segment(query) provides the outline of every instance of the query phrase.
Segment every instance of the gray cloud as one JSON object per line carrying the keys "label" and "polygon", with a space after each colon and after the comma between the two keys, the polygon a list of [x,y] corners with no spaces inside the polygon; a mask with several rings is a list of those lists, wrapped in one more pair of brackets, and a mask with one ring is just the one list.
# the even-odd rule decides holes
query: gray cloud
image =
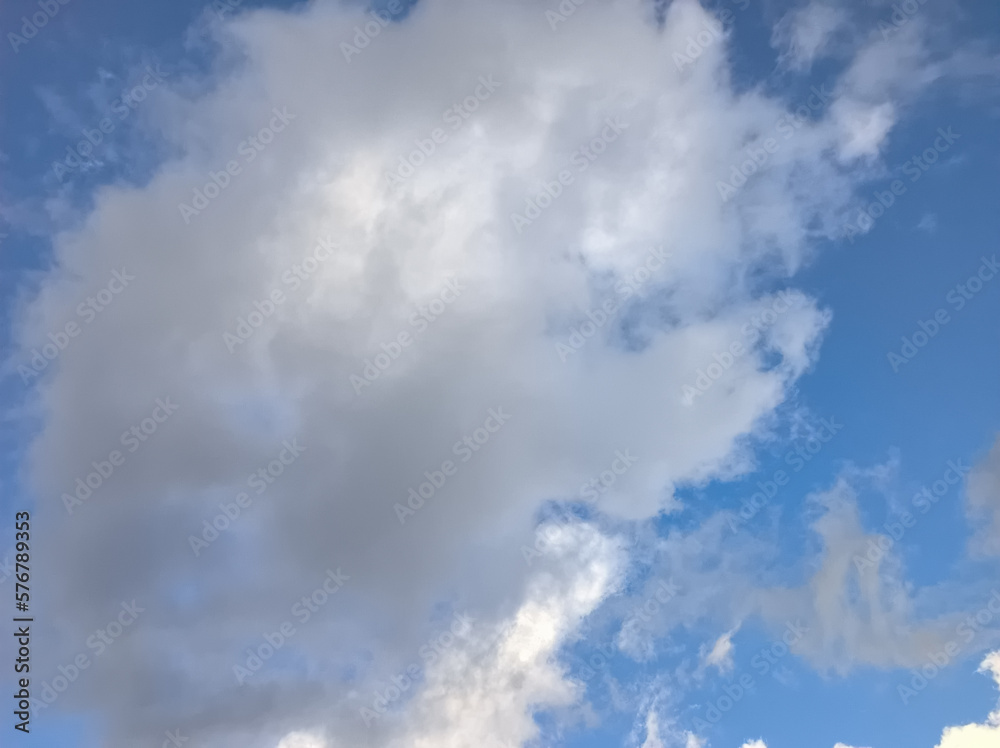
{"label": "gray cloud", "polygon": [[972,550],[977,553],[992,555],[1000,555],[1000,436],[987,454],[973,467],[966,480],[966,509],[970,520],[974,526],[974,533],[971,543]]}
{"label": "gray cloud", "polygon": [[[706,49],[695,66],[678,71],[670,55],[710,19],[695,2],[674,2],[660,30],[629,5],[592,0],[554,30],[534,3],[441,0],[419,4],[405,21],[385,27],[348,63],[339,46],[370,18],[327,2],[294,12],[254,11],[217,26],[220,66],[206,78],[165,83],[156,101],[157,141],[178,152],[143,185],[104,187],[86,219],[54,237],[56,267],[20,316],[20,357],[74,317],[76,304],[124,264],[136,279],[27,394],[27,412],[41,423],[25,471],[39,501],[41,578],[49,579],[51,673],[125,600],[141,597],[149,610],[59,704],[104,710],[111,746],[161,745],[164,731],[180,728],[213,745],[271,745],[292,729],[331,729],[345,745],[392,745],[410,734],[442,746],[468,732],[427,721],[429,693],[415,694],[414,721],[364,727],[356,702],[378,678],[407,663],[451,608],[467,609],[491,624],[531,607],[542,578],[520,558],[541,501],[572,497],[621,444],[644,456],[598,504],[614,521],[643,520],[677,507],[673,488],[732,472],[746,443],[812,361],[830,315],[804,296],[691,407],[680,400],[683,387],[769,300],[751,281],[761,269],[786,278],[807,259],[813,240],[836,235],[858,177],[840,168],[846,125],[820,114],[726,205],[715,186],[753,137],[786,113],[787,103],[754,91],[737,94],[729,83],[723,43]],[[268,668],[240,687],[231,672],[248,647],[284,622],[296,600],[316,589],[328,568],[342,568],[351,579]],[[661,245],[671,260],[618,317],[564,363],[554,346]],[[70,516],[59,499],[165,396],[180,407]],[[443,462],[498,406],[513,417],[403,526],[393,507]],[[307,448],[230,527],[196,557],[187,539],[237,497],[292,437]],[[402,185],[390,186],[385,176],[479,86],[484,74],[502,84]],[[587,590],[588,561],[553,611],[552,650],[615,589],[611,573]],[[537,686],[510,717],[512,744],[529,737],[532,704],[568,704],[577,696],[541,661],[519,681]],[[520,235],[510,219],[569,168],[575,178]],[[404,331],[415,339],[360,393],[350,380]],[[752,610],[754,601],[705,588],[686,615]],[[284,275],[329,235],[338,249],[295,289]],[[410,319],[437,297],[450,277],[467,289],[423,331]],[[599,136],[611,116],[629,126],[593,160],[573,161],[580,148]],[[263,147],[241,147],[270,123],[275,106],[296,117]],[[256,311],[262,323],[234,350],[223,336]],[[180,212],[197,189],[212,199],[195,217]],[[614,545],[598,532],[583,549]],[[843,84],[841,97],[854,97],[858,76]]]}

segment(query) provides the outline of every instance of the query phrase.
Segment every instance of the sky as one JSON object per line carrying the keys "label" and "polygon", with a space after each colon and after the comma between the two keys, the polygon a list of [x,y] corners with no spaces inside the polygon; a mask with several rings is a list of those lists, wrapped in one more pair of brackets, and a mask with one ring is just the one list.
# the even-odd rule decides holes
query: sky
{"label": "sky", "polygon": [[[1000,745],[1000,219],[1000,6],[985,0],[868,2],[745,0],[387,0],[376,3],[7,1],[0,8],[0,580],[10,634],[3,636],[4,733],[12,745],[76,748],[355,748],[992,748]],[[28,567],[28,611],[15,608],[20,560]]]}

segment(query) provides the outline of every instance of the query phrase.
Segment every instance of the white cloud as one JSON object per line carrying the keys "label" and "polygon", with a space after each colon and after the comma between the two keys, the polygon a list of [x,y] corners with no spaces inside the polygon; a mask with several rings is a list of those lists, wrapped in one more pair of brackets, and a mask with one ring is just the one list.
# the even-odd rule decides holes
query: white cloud
{"label": "white cloud", "polygon": [[896,119],[895,106],[891,103],[869,105],[851,101],[840,101],[835,112],[843,130],[843,141],[841,147],[842,160],[850,161],[860,157],[873,157],[877,155],[889,132],[895,123]]}
{"label": "white cloud", "polygon": [[707,741],[690,732],[686,734],[684,748],[705,748]]}
{"label": "white cloud", "polygon": [[651,709],[647,715],[646,728],[646,737],[641,748],[665,748],[665,745],[660,736],[657,713]]}
{"label": "white cloud", "polygon": [[327,742],[322,738],[308,733],[300,732],[293,732],[281,739],[276,748],[328,748]]}
{"label": "white cloud", "polygon": [[472,745],[493,746],[520,746],[537,736],[538,729],[533,720],[534,710],[572,705],[583,695],[580,684],[568,679],[556,656],[560,647],[572,637],[582,621],[619,584],[623,558],[618,544],[585,524],[566,528],[557,543],[561,569],[558,575],[543,573],[532,579],[526,598],[509,621],[510,630],[483,652],[477,652],[475,645],[450,650],[430,669],[423,689],[414,697],[404,721],[403,734],[387,743],[390,747],[455,748]]}
{"label": "white cloud", "polygon": [[[577,573],[527,570],[519,555],[544,500],[571,497],[622,448],[640,458],[599,504],[611,518],[644,519],[678,508],[674,487],[734,474],[749,461],[748,444],[813,362],[830,314],[804,295],[690,407],[681,402],[681,389],[745,335],[745,325],[771,301],[753,278],[787,279],[810,256],[814,241],[836,236],[860,177],[842,168],[842,157],[880,149],[882,125],[858,140],[842,115],[889,100],[920,65],[876,71],[878,84],[851,68],[828,112],[820,111],[726,204],[716,187],[755,139],[788,113],[789,102],[731,85],[725,42],[706,48],[695,64],[679,71],[671,56],[712,19],[695,1],[672,2],[661,30],[631,3],[590,1],[554,32],[535,2],[427,0],[347,61],[341,51],[367,19],[361,9],[321,2],[293,11],[250,11],[218,27],[219,65],[208,77],[167,86],[148,104],[158,145],[173,155],[143,185],[113,184],[95,193],[92,212],[54,237],[54,268],[18,319],[19,364],[122,266],[137,279],[52,363],[27,404],[37,430],[26,471],[40,504],[37,521],[53,547],[39,569],[64,637],[39,666],[54,671],[124,598],[149,596],[146,617],[59,706],[103,709],[113,748],[189,721],[205,744],[269,746],[295,729],[321,723],[346,744],[399,740],[393,719],[367,729],[356,714],[378,679],[405,667],[431,632],[441,602],[467,607],[491,622],[514,616],[513,643],[467,672],[462,649],[442,659],[400,717],[415,745],[474,745],[489,732],[516,743],[534,735],[531,708],[575,704],[580,694],[551,657],[614,585],[605,538],[581,539]],[[236,684],[230,668],[332,567],[343,567],[351,582],[286,645],[297,657],[275,658],[246,686]],[[120,434],[167,395],[181,407],[72,517],[57,499],[120,445]],[[187,541],[235,498],[286,437],[308,449],[200,558]],[[457,457],[452,446],[481,426],[490,408],[505,408],[511,419],[401,527],[394,506]],[[842,547],[830,542],[833,569],[787,605],[827,616],[852,613],[840,597]],[[611,319],[600,323],[601,307],[660,245],[670,259]],[[384,177],[443,127],[455,105],[468,114],[396,190]],[[178,209],[236,158],[242,170],[187,224]],[[233,353],[223,340],[276,289],[286,297]],[[520,234],[511,220],[567,169],[574,179]],[[271,121],[276,106],[295,118],[249,162],[239,144]],[[284,279],[327,234],[340,249],[295,287]],[[460,297],[423,330],[410,320],[433,303],[450,277],[466,286]],[[722,599],[718,587],[695,591],[692,608],[670,614],[697,620]],[[628,126],[592,160],[582,153],[616,116]],[[590,320],[599,329],[563,362],[555,348]],[[394,359],[359,394],[350,380],[388,350]],[[470,112],[482,76],[494,76],[500,87]],[[885,45],[915,49],[908,26]],[[332,674],[358,672],[350,686]],[[414,342],[393,348],[402,331]]]}
{"label": "white cloud", "polygon": [[[1000,744],[1000,701],[998,701],[997,709],[989,714],[985,723],[951,727],[945,728],[940,742],[936,748],[993,748]],[[1000,650],[988,654],[981,664],[979,672],[990,675],[1000,688]]]}
{"label": "white cloud", "polygon": [[918,92],[948,73],[952,60],[932,60],[924,43],[924,22],[920,19],[914,19],[886,41],[877,35],[869,36],[869,42],[861,47],[837,83],[837,99],[831,106],[831,116],[838,124],[840,131],[840,160],[847,164],[859,159],[871,161],[876,158],[898,119],[901,107],[910,103]]}
{"label": "white cloud", "polygon": [[[582,695],[582,685],[570,679],[557,657],[560,648],[574,637],[581,621],[620,585],[624,558],[619,540],[604,536],[588,524],[567,525],[552,543],[557,563],[553,569],[534,576],[516,612],[497,626],[479,626],[459,644],[445,650],[429,664],[424,682],[400,711],[383,719],[388,723],[381,742],[388,748],[460,748],[470,745],[501,748],[524,745],[539,733],[532,717],[535,710],[574,705]],[[315,736],[297,733],[285,737],[278,748],[328,748]]]}
{"label": "white cloud", "polygon": [[849,24],[849,16],[845,9],[822,2],[812,2],[807,5],[790,12],[775,26],[771,42],[772,46],[783,51],[781,57],[784,64],[794,70],[808,70],[812,63],[827,51],[837,33]]}
{"label": "white cloud", "polygon": [[639,748],[705,748],[708,744],[706,740],[689,731],[680,730],[671,722],[664,723],[661,713],[655,708],[650,708],[646,713],[645,726],[645,739]]}
{"label": "white cloud", "polygon": [[733,629],[720,636],[709,650],[703,649],[701,653],[701,667],[714,667],[721,673],[731,672],[734,666],[733,658],[734,646],[732,642],[732,637],[738,629]]}

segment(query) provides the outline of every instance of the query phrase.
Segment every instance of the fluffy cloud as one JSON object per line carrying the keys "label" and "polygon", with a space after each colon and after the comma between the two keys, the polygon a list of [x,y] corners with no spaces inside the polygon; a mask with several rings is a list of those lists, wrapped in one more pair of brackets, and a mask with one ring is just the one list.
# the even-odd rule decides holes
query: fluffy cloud
{"label": "fluffy cloud", "polygon": [[[1000,744],[1000,701],[997,709],[989,714],[985,723],[951,727],[945,729],[940,742],[936,748],[989,748]],[[990,674],[1000,688],[1000,651],[995,651],[988,655],[981,664],[979,672]]]}
{"label": "fluffy cloud", "polygon": [[[830,315],[801,292],[777,315],[772,289],[756,284],[762,274],[782,285],[809,256],[813,241],[836,236],[861,176],[842,167],[858,154],[877,153],[883,137],[859,136],[849,113],[897,94],[896,68],[869,79],[850,68],[833,98],[725,201],[719,190],[797,104],[731,85],[724,43],[706,48],[695,64],[678,71],[671,55],[715,19],[691,0],[672,3],[661,26],[636,3],[592,0],[553,30],[535,2],[429,0],[387,27],[358,10],[321,2],[293,12],[252,11],[212,28],[220,62],[209,74],[162,87],[155,98],[156,144],[173,155],[143,184],[102,187],[87,218],[54,237],[54,268],[21,312],[17,366],[95,296],[94,315],[30,391],[27,426],[37,427],[26,469],[48,546],[39,550],[54,626],[41,675],[72,659],[92,632],[112,619],[122,601],[138,600],[144,615],[56,707],[105,709],[109,746],[140,745],[177,726],[219,747],[316,740],[327,730],[345,744],[470,745],[490,732],[516,745],[534,736],[532,709],[571,706],[580,695],[553,658],[581,620],[615,588],[608,539],[598,532],[528,568],[521,556],[543,501],[574,498],[625,449],[638,458],[596,502],[596,512],[614,521],[646,519],[678,508],[674,487],[736,474],[748,463],[747,444],[811,364]],[[404,714],[367,728],[358,716],[376,685],[405,668],[454,608],[471,610],[485,622],[514,621],[512,637],[470,671],[465,648],[449,650],[408,698]],[[821,526],[832,552],[808,596],[774,597],[786,609],[835,621],[849,611],[840,592],[855,531],[840,510]],[[287,621],[296,631],[248,682],[238,683],[232,671]],[[299,600],[314,600],[329,568],[350,577],[341,590],[303,621]],[[691,404],[681,393],[712,367],[719,374]],[[122,291],[101,293],[116,273],[134,277]],[[165,398],[177,411],[146,429]],[[845,632],[826,632],[821,642],[858,644]],[[725,594],[706,587],[697,603],[714,606]],[[886,637],[872,639],[868,659],[908,660],[876,653]],[[894,621],[903,599],[893,594],[883,620]],[[87,492],[86,482],[96,469],[108,474]],[[916,44],[902,32],[885,46]],[[283,463],[293,441],[305,450]]]}
{"label": "fluffy cloud", "polygon": [[520,746],[537,737],[539,731],[532,717],[535,710],[569,706],[581,697],[581,685],[568,679],[556,656],[560,647],[570,639],[583,619],[619,584],[623,558],[617,544],[586,525],[567,527],[553,543],[553,551],[561,562],[561,574],[541,574],[533,579],[522,604],[508,622],[498,640],[474,641],[468,646],[450,649],[429,671],[423,688],[414,698],[403,720],[402,735],[389,741],[391,748],[460,748],[471,745],[505,747]]}

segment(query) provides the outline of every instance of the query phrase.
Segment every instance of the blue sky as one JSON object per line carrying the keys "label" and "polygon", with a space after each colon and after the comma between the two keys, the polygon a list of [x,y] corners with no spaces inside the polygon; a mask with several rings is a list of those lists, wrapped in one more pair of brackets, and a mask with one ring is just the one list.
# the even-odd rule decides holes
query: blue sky
{"label": "blue sky", "polygon": [[[519,2],[426,0],[404,5],[243,3],[227,12],[197,1],[148,6],[70,0],[30,39],[11,38],[42,5],[16,1],[0,7],[0,268],[3,550],[13,545],[15,511],[32,512],[33,687],[38,693],[130,599],[148,608],[18,740],[28,746],[160,745],[179,728],[192,746],[495,745],[726,748],[982,748],[995,739],[1000,660],[1000,615],[992,616],[909,704],[899,691],[969,616],[985,610],[1000,577],[1000,275],[998,249],[1000,6],[975,0],[941,4],[736,2]],[[352,577],[245,687],[231,673],[333,567]],[[472,611],[477,633],[446,649],[370,727],[359,715],[461,610]],[[217,546],[204,530],[260,469],[270,488],[231,513]],[[118,447],[124,463],[74,506],[66,493]],[[614,284],[635,275],[655,245],[670,259],[627,298]],[[858,561],[907,511],[913,520],[875,567]],[[32,354],[75,320],[81,331],[38,373]],[[667,579],[680,590],[634,629],[625,624]],[[737,519],[745,500],[780,473],[788,479],[750,519]],[[402,521],[391,508],[426,480],[434,495]],[[962,474],[925,513],[917,496],[958,465]],[[766,669],[759,658],[799,621],[808,630]],[[749,337],[745,325],[774,306],[779,291],[795,301]],[[87,166],[65,159],[107,122]],[[578,487],[605,474],[615,482],[591,504]],[[406,159],[414,174],[393,190],[384,177]],[[505,620],[516,625],[505,645],[482,633]],[[209,198],[192,221],[180,210],[199,191]],[[494,430],[485,414],[500,406],[514,414]],[[618,450],[632,450],[637,467],[612,468]],[[147,436],[129,453],[123,434],[133,425]],[[414,309],[437,309],[429,326],[409,322]],[[737,692],[733,707],[713,721],[710,708]],[[77,305],[104,289],[93,316]],[[234,329],[242,344],[234,353],[219,341]],[[299,437],[304,457],[278,457]],[[620,301],[604,320],[594,315],[610,297]],[[613,116],[626,123],[621,136],[606,135]],[[153,407],[175,397],[178,416]],[[471,290],[447,295],[456,277]],[[281,280],[303,266],[302,284]],[[210,543],[192,554],[194,534]]]}

